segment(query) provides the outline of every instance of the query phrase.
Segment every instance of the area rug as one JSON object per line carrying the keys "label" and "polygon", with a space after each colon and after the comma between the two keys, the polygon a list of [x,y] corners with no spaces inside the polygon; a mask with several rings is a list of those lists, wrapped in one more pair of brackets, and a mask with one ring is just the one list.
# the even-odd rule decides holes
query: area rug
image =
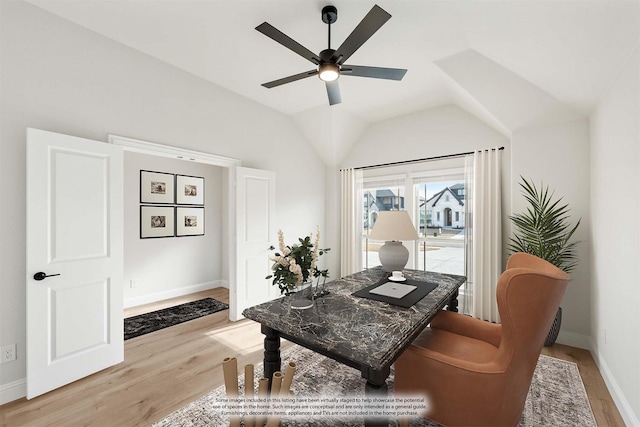
{"label": "area rug", "polygon": [[229,308],[227,304],[212,298],[203,299],[160,310],[131,317],[124,319],[124,339],[126,340],[201,317],[215,313]]}
{"label": "area rug", "polygon": [[[597,427],[576,363],[541,355],[536,368],[519,427],[551,427],[555,426],[570,427]],[[297,366],[291,390],[295,396],[364,396],[364,381],[357,370],[346,366],[297,345],[282,352],[283,367],[289,361],[296,362]],[[171,414],[152,426],[157,427],[170,427],[228,426],[229,420],[220,408],[226,397],[224,385],[212,392]],[[303,427],[318,427],[331,426],[344,427],[365,425],[361,416],[343,419],[302,419],[298,417],[291,419],[283,417],[282,426]],[[423,418],[416,418],[411,421],[411,427],[436,427],[440,425]],[[254,378],[261,378],[263,374],[261,363],[255,367]],[[388,380],[389,394],[393,395],[393,370]],[[244,394],[244,377],[239,375],[240,395]],[[389,426],[397,426],[397,420],[389,420]],[[243,367],[238,367],[239,372],[243,372]]]}

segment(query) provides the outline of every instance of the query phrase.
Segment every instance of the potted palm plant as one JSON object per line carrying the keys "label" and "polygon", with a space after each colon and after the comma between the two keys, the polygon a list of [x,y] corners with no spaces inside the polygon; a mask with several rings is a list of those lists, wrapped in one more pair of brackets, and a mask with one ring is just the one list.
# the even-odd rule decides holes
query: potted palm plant
{"label": "potted palm plant", "polygon": [[[572,226],[568,215],[570,210],[567,204],[561,204],[562,198],[554,199],[554,193],[549,191],[548,187],[541,184],[539,189],[531,182],[522,177],[520,185],[522,193],[529,204],[526,211],[509,217],[515,226],[514,235],[510,240],[508,247],[510,253],[519,252],[524,252],[532,254],[546,260],[569,274],[574,269],[578,262],[576,251],[577,241],[570,241],[580,223],[581,218]],[[562,316],[562,308],[560,307],[548,336],[545,342],[545,346],[551,346],[557,338],[560,328]]]}

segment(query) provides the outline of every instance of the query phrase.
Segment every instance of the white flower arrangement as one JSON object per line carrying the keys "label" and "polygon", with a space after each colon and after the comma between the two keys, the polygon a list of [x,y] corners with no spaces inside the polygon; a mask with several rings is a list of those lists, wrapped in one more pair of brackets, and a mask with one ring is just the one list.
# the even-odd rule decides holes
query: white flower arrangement
{"label": "white flower arrangement", "polygon": [[269,258],[275,263],[272,266],[273,273],[265,278],[269,279],[273,278],[272,284],[279,286],[281,293],[288,295],[295,287],[316,277],[328,277],[328,270],[319,270],[317,267],[317,261],[318,257],[329,251],[329,248],[319,248],[320,231],[316,232],[314,244],[310,242],[314,234],[298,239],[299,243],[289,246],[285,244],[283,230],[278,230],[279,251]]}

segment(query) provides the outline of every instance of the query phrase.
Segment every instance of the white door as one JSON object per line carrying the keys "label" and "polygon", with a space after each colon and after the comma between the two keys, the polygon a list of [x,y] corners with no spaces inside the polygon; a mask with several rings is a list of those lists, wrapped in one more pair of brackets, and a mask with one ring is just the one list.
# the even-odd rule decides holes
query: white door
{"label": "white door", "polygon": [[278,287],[271,285],[271,281],[264,278],[270,274],[272,262],[268,259],[274,252],[269,248],[277,242],[273,228],[275,193],[275,172],[240,167],[236,167],[236,212],[235,225],[236,231],[236,281],[231,283],[230,302],[230,320],[238,320],[242,318],[242,312],[245,308],[274,299],[280,295]]}
{"label": "white door", "polygon": [[34,397],[118,363],[124,359],[123,326],[123,240],[123,157],[121,147],[105,143],[28,128],[27,134],[27,398]]}

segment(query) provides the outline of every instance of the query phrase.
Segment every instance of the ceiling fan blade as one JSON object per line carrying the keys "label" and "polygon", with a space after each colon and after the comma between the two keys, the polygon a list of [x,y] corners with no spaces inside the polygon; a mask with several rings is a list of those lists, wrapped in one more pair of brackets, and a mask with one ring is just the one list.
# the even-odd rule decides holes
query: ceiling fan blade
{"label": "ceiling fan blade", "polygon": [[340,73],[345,75],[352,76],[375,78],[394,80],[402,80],[402,79],[407,71],[406,69],[386,68],[380,67],[358,66],[346,64],[342,66]]}
{"label": "ceiling fan blade", "polygon": [[321,62],[320,58],[315,54],[271,25],[265,22],[256,27],[257,30],[267,36],[301,56],[317,65]]}
{"label": "ceiling fan blade", "polygon": [[374,6],[342,44],[334,53],[331,58],[335,62],[342,64],[359,48],[385,23],[391,18],[391,15],[375,4]]}
{"label": "ceiling fan blade", "polygon": [[340,104],[341,102],[341,97],[339,85],[338,80],[331,81],[325,82],[330,106],[331,105]]}
{"label": "ceiling fan blade", "polygon": [[283,78],[262,84],[265,88],[271,88],[306,78],[315,75],[317,75],[318,71],[314,69],[315,70],[310,70],[305,72]]}

